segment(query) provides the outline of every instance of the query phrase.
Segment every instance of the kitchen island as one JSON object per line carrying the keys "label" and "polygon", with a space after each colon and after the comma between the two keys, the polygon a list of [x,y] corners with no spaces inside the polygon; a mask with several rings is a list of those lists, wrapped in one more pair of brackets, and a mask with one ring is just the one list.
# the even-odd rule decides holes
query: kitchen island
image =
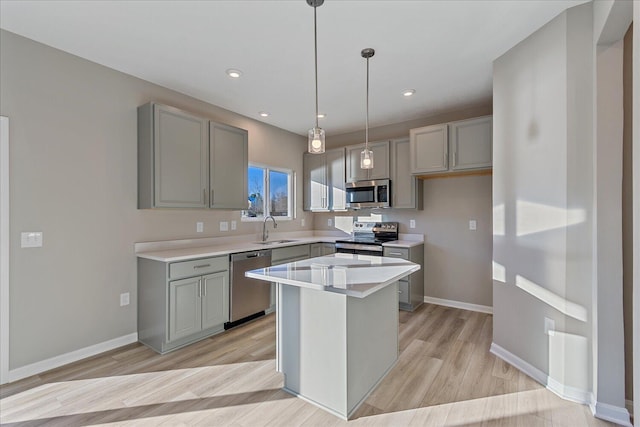
{"label": "kitchen island", "polygon": [[246,272],[248,277],[277,283],[276,297],[277,331],[276,369],[284,374],[284,389],[344,419],[349,418],[394,365],[398,356],[398,280],[420,269],[419,265],[398,258],[344,254],[334,254]]}

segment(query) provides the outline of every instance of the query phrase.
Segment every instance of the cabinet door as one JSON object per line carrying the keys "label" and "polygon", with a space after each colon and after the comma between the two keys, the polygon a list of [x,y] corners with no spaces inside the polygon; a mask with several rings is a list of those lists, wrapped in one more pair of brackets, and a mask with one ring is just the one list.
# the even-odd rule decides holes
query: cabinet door
{"label": "cabinet door", "polygon": [[331,210],[346,210],[345,177],[345,148],[326,151],[327,185],[327,190],[329,202],[328,208]]}
{"label": "cabinet door", "polygon": [[206,193],[208,185],[208,138],[207,121],[174,108],[162,105],[154,105],[154,207],[206,208]]}
{"label": "cabinet door", "polygon": [[411,173],[416,174],[443,171],[448,171],[448,129],[446,124],[442,124],[420,128],[410,130]]}
{"label": "cabinet door", "polygon": [[406,139],[392,140],[390,148],[392,192],[392,208],[422,209],[422,190],[421,181],[411,174],[410,140]]}
{"label": "cabinet door", "polygon": [[210,187],[209,204],[211,208],[246,210],[248,206],[248,187],[247,183],[248,161],[248,131],[226,125],[210,122]]}
{"label": "cabinet door", "polygon": [[322,244],[320,243],[313,243],[311,244],[310,245],[310,258],[313,258],[322,256]]}
{"label": "cabinet door", "polygon": [[347,158],[346,163],[347,168],[346,172],[347,178],[346,182],[353,182],[362,180],[385,179],[390,179],[389,166],[389,141],[369,142],[369,148],[373,153],[374,167],[371,169],[362,169],[360,166],[360,160],[361,152],[365,149],[365,144],[360,144],[346,147],[347,152],[346,155]]}
{"label": "cabinet door", "polygon": [[188,336],[201,330],[201,309],[200,286],[200,276],[194,278],[182,279],[169,282],[169,327],[167,341],[171,341]]}
{"label": "cabinet door", "polygon": [[229,273],[227,271],[207,275],[202,277],[202,329],[206,329],[222,325],[229,320]]}
{"label": "cabinet door", "polygon": [[[346,147],[346,182],[354,182],[368,179],[368,170],[360,168],[360,159],[361,153],[364,149],[364,144],[355,145]],[[377,161],[374,152],[374,167]]]}
{"label": "cabinet door", "polygon": [[369,146],[373,153],[374,165],[373,169],[368,170],[368,179],[374,180],[379,179],[390,179],[389,156],[389,141],[381,141],[379,142],[370,143]]}
{"label": "cabinet door", "polygon": [[474,119],[455,122],[450,124],[451,133],[450,137],[451,141],[451,169],[456,170],[490,168],[492,165],[492,116],[487,116]]}
{"label": "cabinet door", "polygon": [[303,157],[304,181],[304,204],[303,206],[304,210],[328,210],[326,158],[326,153],[322,154],[316,154],[304,153]]}
{"label": "cabinet door", "polygon": [[321,254],[323,255],[327,255],[332,254],[336,252],[335,245],[336,244],[330,243],[323,243],[322,246]]}

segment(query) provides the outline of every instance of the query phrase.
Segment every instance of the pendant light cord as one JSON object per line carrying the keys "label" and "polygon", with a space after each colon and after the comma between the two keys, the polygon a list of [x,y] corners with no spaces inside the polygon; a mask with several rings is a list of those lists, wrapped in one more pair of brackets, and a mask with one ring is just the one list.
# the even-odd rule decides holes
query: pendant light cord
{"label": "pendant light cord", "polygon": [[317,48],[317,26],[316,11],[317,7],[314,5],[314,45],[315,67],[315,99],[316,121],[315,119],[317,129],[319,127],[318,118],[318,62],[317,57],[318,59]]}
{"label": "pendant light cord", "polygon": [[365,134],[365,149],[368,150],[368,130],[369,126],[368,122],[369,110],[369,59],[368,57],[366,58],[367,62],[367,66],[366,87],[366,113]]}

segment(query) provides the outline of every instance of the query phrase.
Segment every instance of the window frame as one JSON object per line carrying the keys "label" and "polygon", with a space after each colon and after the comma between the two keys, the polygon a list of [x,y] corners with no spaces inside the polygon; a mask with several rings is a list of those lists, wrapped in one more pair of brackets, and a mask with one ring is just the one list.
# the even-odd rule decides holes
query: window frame
{"label": "window frame", "polygon": [[263,207],[263,216],[250,217],[245,215],[246,210],[241,210],[241,222],[262,222],[267,216],[271,215],[270,174],[271,171],[287,174],[287,192],[288,196],[287,207],[288,216],[279,216],[273,217],[277,220],[290,221],[295,219],[295,183],[296,175],[294,170],[290,169],[271,166],[265,164],[249,162],[247,172],[249,175],[249,168],[259,168],[264,170],[264,175],[263,184],[264,188]]}

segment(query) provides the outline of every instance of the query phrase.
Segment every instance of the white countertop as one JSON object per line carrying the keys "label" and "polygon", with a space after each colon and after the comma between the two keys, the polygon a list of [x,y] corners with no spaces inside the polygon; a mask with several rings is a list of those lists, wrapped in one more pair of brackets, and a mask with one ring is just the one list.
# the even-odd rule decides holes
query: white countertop
{"label": "white countertop", "polygon": [[[165,262],[175,262],[207,257],[220,256],[243,252],[277,248],[304,244],[328,242],[332,243],[339,239],[349,238],[349,235],[337,236],[326,236],[318,235],[290,237],[286,235],[282,235],[281,239],[275,236],[270,240],[292,240],[284,243],[262,244],[245,236],[231,239],[225,238],[212,238],[172,241],[160,242],[136,243],[136,257]],[[404,239],[402,235],[400,240],[386,243],[382,246],[393,247],[402,247],[407,248],[422,244],[425,241]]]}
{"label": "white countertop", "polygon": [[245,274],[251,278],[317,290],[338,293],[359,298],[363,298],[420,269],[420,265],[402,259],[386,257],[346,254],[339,253],[250,271]]}

